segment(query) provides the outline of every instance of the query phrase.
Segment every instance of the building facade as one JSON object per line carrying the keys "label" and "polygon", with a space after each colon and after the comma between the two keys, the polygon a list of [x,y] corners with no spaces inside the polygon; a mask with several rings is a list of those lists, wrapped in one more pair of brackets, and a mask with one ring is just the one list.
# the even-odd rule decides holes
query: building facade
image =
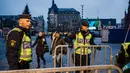
{"label": "building facade", "polygon": [[12,28],[16,26],[17,24],[18,15],[0,15],[0,29],[3,29],[5,27]]}
{"label": "building facade", "polygon": [[32,17],[32,20],[30,21],[33,21],[32,26],[33,30],[38,32],[42,31],[43,32],[44,31],[45,21],[43,16],[39,16],[37,17]]}
{"label": "building facade", "polygon": [[[3,33],[5,30],[5,34],[7,34],[9,30],[10,30],[18,25],[18,15],[0,15],[0,30],[3,30]],[[44,22],[45,24],[44,17],[43,16],[40,16],[36,17],[32,17],[31,20],[31,28],[32,34],[34,34],[40,31],[44,31]]]}
{"label": "building facade", "polygon": [[77,32],[80,30],[78,30],[80,26],[80,12],[79,12],[73,8],[58,8],[54,1],[55,0],[52,0],[52,5],[50,9],[49,7],[48,16],[48,31],[51,32],[57,31],[62,32]]}

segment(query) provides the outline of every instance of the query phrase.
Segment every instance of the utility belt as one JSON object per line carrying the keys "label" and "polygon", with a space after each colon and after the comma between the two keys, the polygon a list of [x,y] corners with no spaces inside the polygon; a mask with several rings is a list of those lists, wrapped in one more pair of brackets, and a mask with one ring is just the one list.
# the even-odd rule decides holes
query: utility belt
{"label": "utility belt", "polygon": [[19,60],[19,64],[24,65],[22,64],[26,64],[32,62],[32,60],[28,61],[23,60]]}
{"label": "utility belt", "polygon": [[29,55],[21,55],[21,58],[31,58],[33,56]]}

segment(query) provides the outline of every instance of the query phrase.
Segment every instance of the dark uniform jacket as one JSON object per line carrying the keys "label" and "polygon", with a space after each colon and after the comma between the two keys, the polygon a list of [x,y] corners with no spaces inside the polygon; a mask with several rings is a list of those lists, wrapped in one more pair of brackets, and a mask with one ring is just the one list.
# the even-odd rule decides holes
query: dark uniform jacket
{"label": "dark uniform jacket", "polygon": [[22,39],[24,34],[22,33],[25,32],[25,34],[29,36],[28,30],[26,30],[26,29],[19,26],[16,28],[19,28],[24,32],[12,31],[7,35],[6,48],[6,55],[7,59],[10,69],[19,69],[19,64],[18,66],[19,61],[18,63],[19,59],[19,51],[21,44]]}
{"label": "dark uniform jacket", "polygon": [[[119,51],[116,59],[118,64],[119,64],[121,68],[126,64],[129,62],[130,62],[130,57],[125,57],[125,50],[122,48],[124,48],[121,44],[121,48],[120,51]],[[127,50],[126,51],[128,54],[130,56],[130,45],[129,45]]]}
{"label": "dark uniform jacket", "polygon": [[44,47],[46,44],[47,46],[46,39],[43,43],[43,40],[41,40],[46,38],[43,36],[39,37],[39,35],[36,39],[36,40],[33,45],[33,48],[37,43],[36,50],[36,54],[39,55],[37,54],[42,54],[46,52],[45,48]]}

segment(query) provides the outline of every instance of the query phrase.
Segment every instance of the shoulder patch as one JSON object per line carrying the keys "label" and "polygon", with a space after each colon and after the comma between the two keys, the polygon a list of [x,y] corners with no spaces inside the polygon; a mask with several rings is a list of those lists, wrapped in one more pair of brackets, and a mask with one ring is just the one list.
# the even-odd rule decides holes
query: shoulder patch
{"label": "shoulder patch", "polygon": [[15,47],[16,45],[16,41],[15,40],[11,40],[10,43],[10,45],[11,47]]}

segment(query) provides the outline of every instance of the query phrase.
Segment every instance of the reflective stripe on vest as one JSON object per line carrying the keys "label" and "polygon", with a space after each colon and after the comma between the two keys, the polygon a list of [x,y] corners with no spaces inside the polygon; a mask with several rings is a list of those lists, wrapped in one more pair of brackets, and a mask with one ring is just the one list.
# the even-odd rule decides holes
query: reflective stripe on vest
{"label": "reflective stripe on vest", "polygon": [[[90,44],[90,40],[92,36],[93,35],[89,34],[85,37],[85,40],[84,39],[81,33],[81,32],[77,34],[76,35],[76,40],[74,41],[74,45],[77,46],[77,45],[82,46],[84,45],[84,41],[85,42],[85,46],[89,46]],[[77,54],[81,54],[84,55],[92,53],[91,52],[90,48],[81,48],[83,49],[79,48],[75,48],[76,55]]]}
{"label": "reflective stripe on vest", "polygon": [[125,56],[128,57],[129,57],[129,55],[126,50],[128,49],[128,45],[130,45],[130,42],[126,42],[128,43],[123,43],[122,45],[125,52]]}
{"label": "reflective stripe on vest", "polygon": [[[31,61],[32,59],[32,54],[31,43],[31,39],[28,37],[30,36],[28,36],[24,33],[21,44],[19,52],[20,58],[18,59],[26,61]],[[15,28],[11,31],[16,31],[21,32],[22,30],[18,28]]]}

